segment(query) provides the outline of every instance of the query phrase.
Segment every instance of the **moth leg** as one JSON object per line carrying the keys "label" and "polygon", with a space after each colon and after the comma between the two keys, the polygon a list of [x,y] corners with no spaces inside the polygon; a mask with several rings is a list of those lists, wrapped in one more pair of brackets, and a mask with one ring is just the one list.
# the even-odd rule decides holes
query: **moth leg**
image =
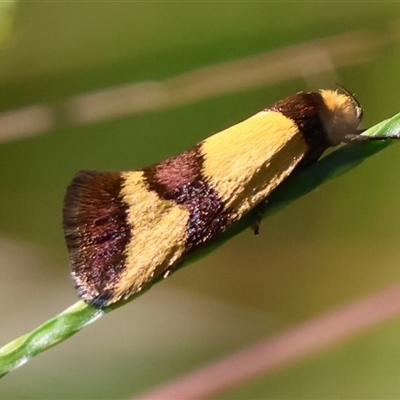
{"label": "moth leg", "polygon": [[166,279],[170,277],[175,271],[179,269],[180,265],[180,263],[172,265],[170,265],[162,274],[163,278]]}
{"label": "moth leg", "polygon": [[165,279],[169,277],[175,270],[175,268],[171,267],[170,267],[164,271],[163,274],[163,279]]}
{"label": "moth leg", "polygon": [[262,218],[263,215],[268,205],[268,199],[264,199],[257,207],[257,213],[255,222],[253,227],[253,231],[255,235],[258,235]]}

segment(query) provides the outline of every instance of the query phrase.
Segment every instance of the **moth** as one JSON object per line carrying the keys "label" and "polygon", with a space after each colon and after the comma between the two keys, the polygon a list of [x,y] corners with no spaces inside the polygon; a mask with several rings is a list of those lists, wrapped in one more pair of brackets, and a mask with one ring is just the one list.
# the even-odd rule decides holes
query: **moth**
{"label": "moth", "polygon": [[78,172],[67,189],[63,210],[63,225],[72,271],[73,282],[80,298],[96,307],[106,307],[139,291],[160,275],[168,276],[187,255],[210,242],[255,207],[262,207],[271,192],[294,171],[318,160],[326,149],[344,142],[377,139],[360,135],[359,125],[364,111],[353,95],[343,88],[345,93],[329,90],[317,92],[301,92],[281,100],[251,117],[206,139],[179,154],[160,162],[135,171],[115,172],[86,170]]}

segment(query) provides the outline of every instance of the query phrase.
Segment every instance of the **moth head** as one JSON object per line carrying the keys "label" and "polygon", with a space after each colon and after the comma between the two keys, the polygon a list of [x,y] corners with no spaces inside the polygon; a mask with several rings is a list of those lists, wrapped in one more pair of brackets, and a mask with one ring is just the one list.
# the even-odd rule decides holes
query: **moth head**
{"label": "moth head", "polygon": [[362,119],[363,113],[363,108],[352,93],[341,87],[344,93],[339,93],[338,91],[326,90],[321,90],[320,93],[324,103],[325,108],[320,115],[330,142],[334,146],[345,140],[346,136],[357,134],[359,125]]}

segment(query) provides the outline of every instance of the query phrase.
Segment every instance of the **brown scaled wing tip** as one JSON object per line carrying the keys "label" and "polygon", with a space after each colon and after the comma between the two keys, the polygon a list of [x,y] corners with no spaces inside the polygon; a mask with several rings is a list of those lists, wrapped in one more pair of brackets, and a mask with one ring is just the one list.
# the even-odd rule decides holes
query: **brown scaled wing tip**
{"label": "brown scaled wing tip", "polygon": [[125,264],[125,257],[124,252],[131,236],[131,228],[127,220],[127,206],[123,200],[121,193],[124,181],[120,173],[91,171],[79,171],[67,189],[65,197],[63,211],[63,219],[64,233],[72,269],[74,284],[80,298],[86,302],[96,307],[103,307],[114,302],[112,288],[119,280]]}

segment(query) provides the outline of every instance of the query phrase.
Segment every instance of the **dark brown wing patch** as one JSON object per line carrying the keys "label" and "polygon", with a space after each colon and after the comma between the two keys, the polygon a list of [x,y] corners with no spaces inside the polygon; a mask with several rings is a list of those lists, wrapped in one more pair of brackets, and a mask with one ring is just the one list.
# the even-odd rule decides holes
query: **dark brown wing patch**
{"label": "dark brown wing patch", "polygon": [[125,263],[124,251],[131,237],[132,227],[128,224],[127,215],[127,207],[120,195],[124,180],[119,173],[90,171],[80,171],[75,177],[67,190],[64,202],[63,213],[63,227],[71,264],[74,283],[80,297],[84,300],[96,306],[102,306],[111,295],[109,291],[119,279]]}
{"label": "dark brown wing patch", "polygon": [[312,92],[301,92],[294,95],[278,101],[266,110],[278,111],[286,117],[294,121],[309,147],[308,152],[300,163],[298,168],[301,168],[318,160],[323,153],[331,144],[327,135],[323,122],[321,118],[321,114],[328,112],[323,99],[320,93]]}
{"label": "dark brown wing patch", "polygon": [[178,155],[143,169],[144,174],[144,178],[150,190],[155,191],[162,199],[169,200],[174,200],[177,204],[182,205],[188,210],[189,215],[186,232],[186,251],[190,252],[225,230],[229,224],[229,210],[226,210],[224,205],[217,193],[207,181],[203,173],[203,156],[200,144]]}

